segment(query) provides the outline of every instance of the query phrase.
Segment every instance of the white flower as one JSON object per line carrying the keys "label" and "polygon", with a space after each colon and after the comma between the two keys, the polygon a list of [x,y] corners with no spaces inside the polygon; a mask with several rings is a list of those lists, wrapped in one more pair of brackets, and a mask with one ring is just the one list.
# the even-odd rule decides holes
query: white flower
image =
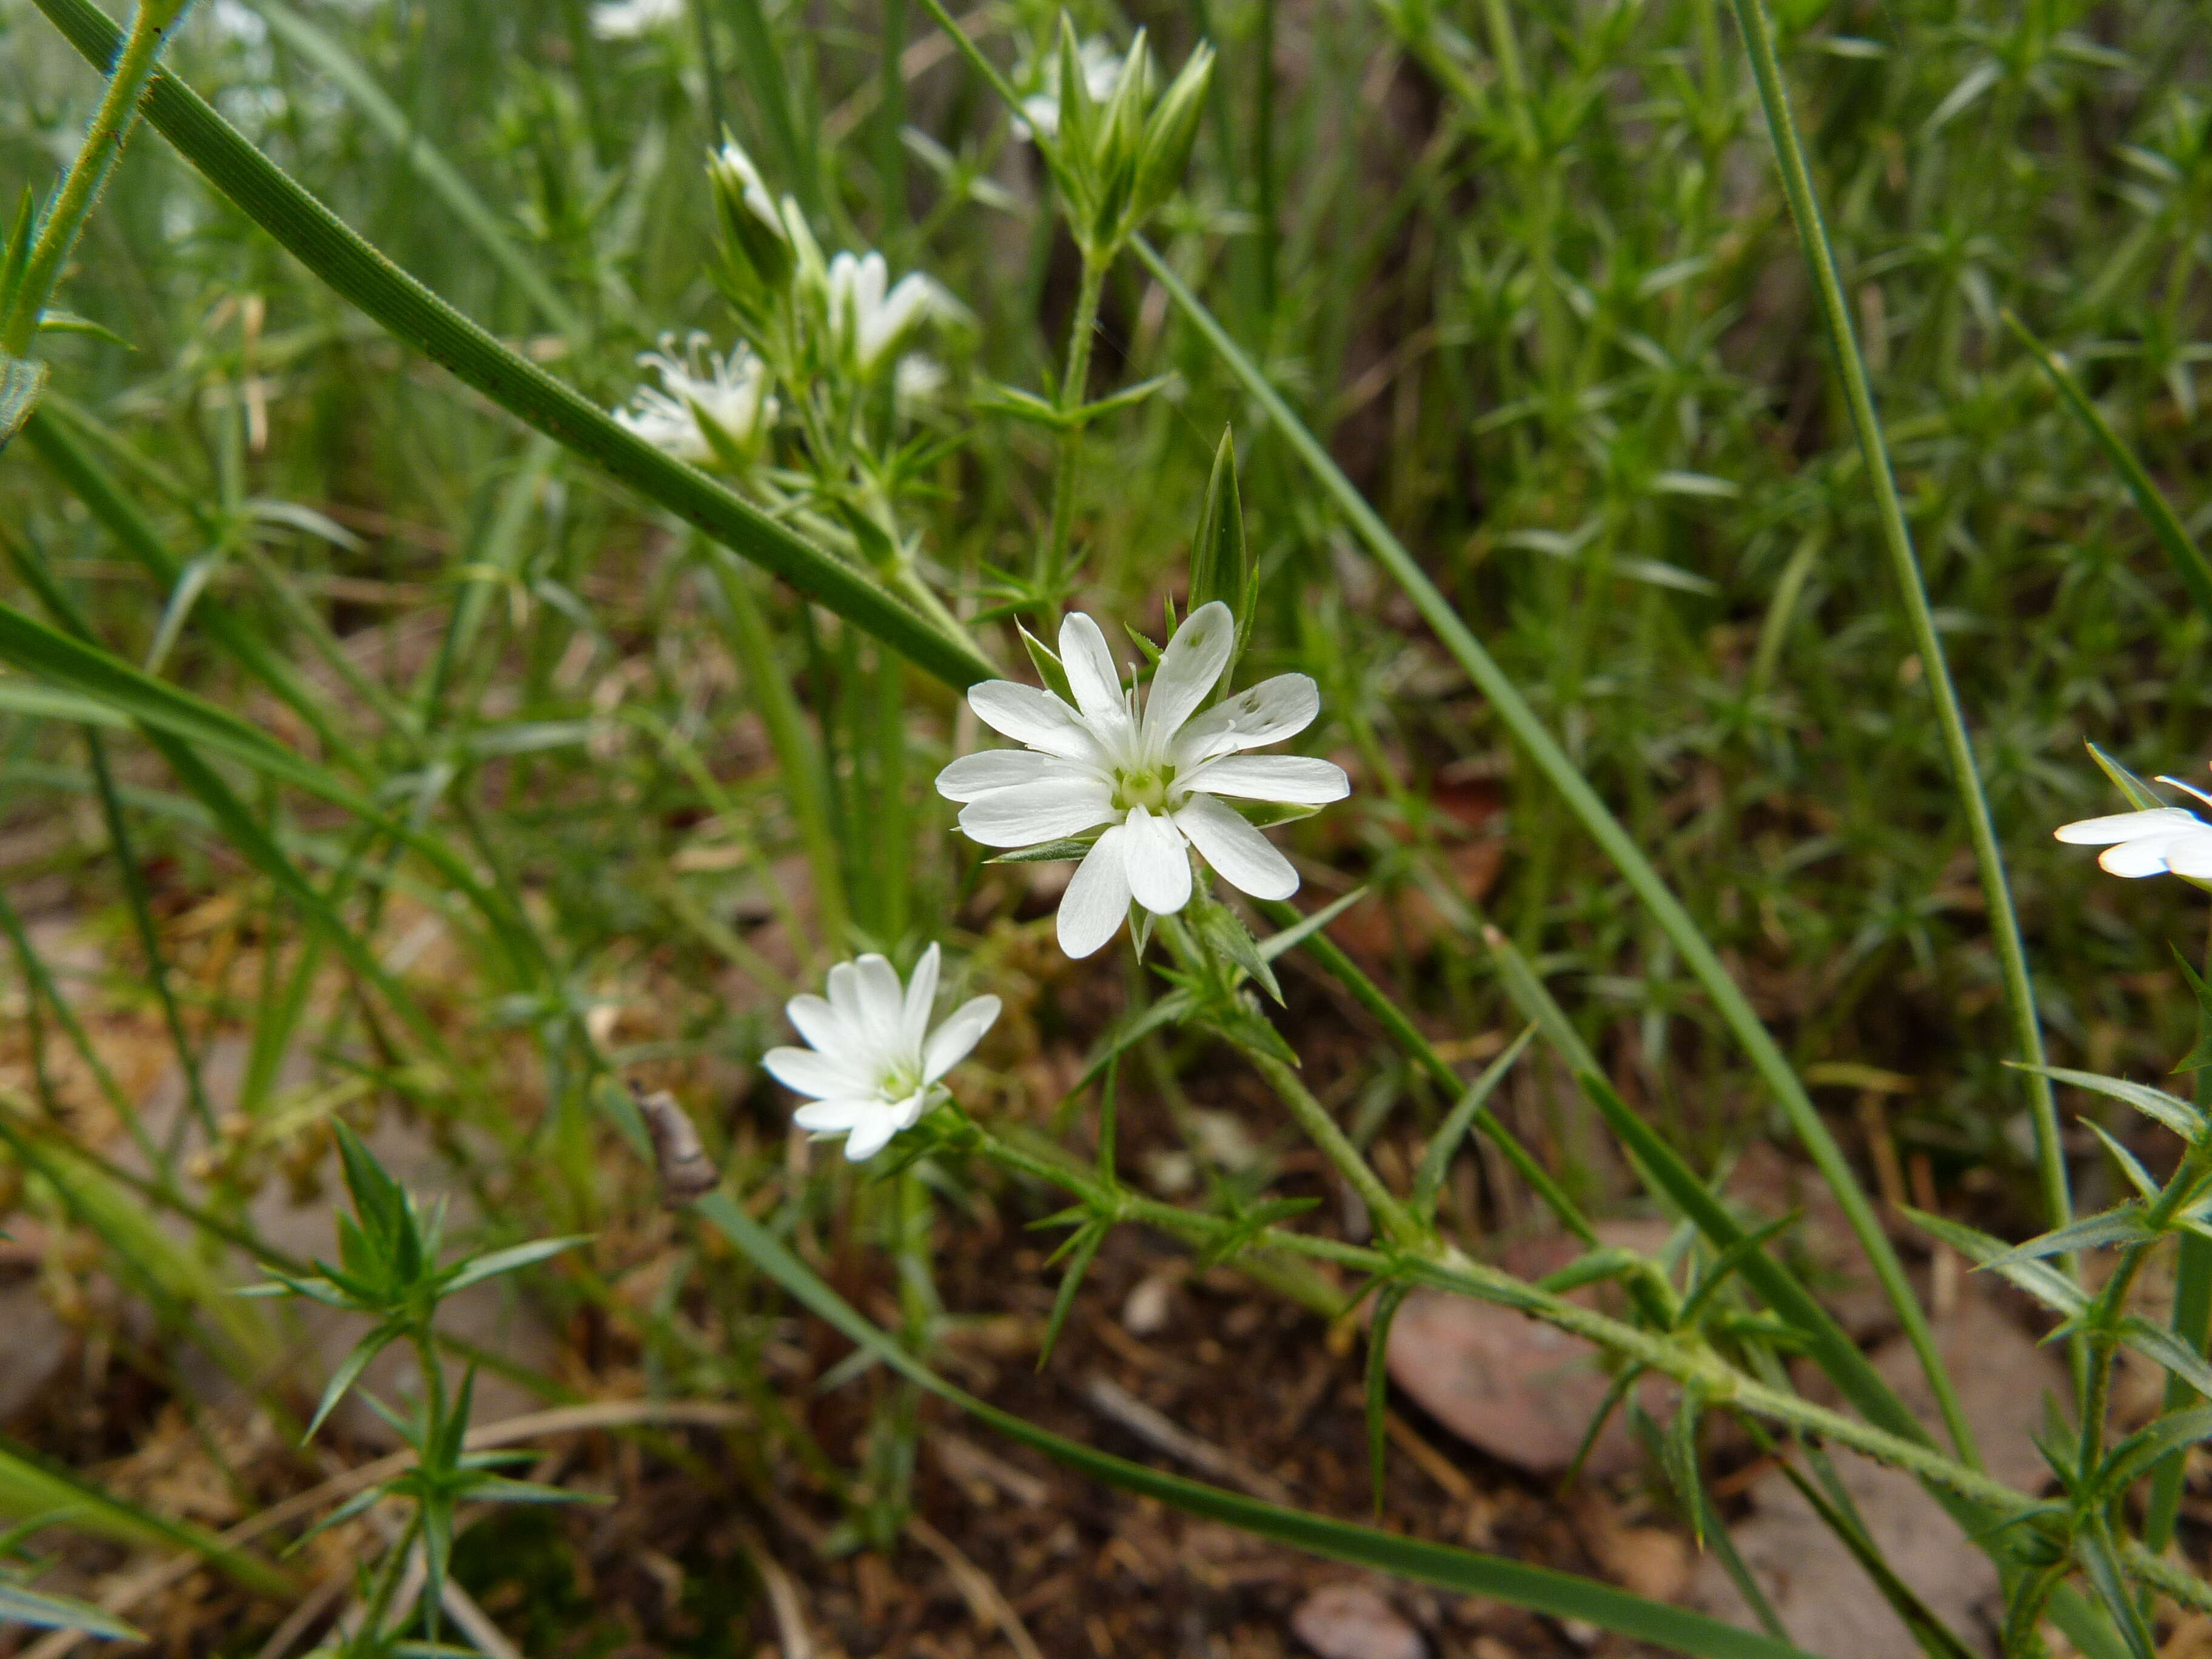
{"label": "white flower", "polygon": [[684,356],[678,356],[674,333],[662,335],[659,351],[641,353],[636,362],[658,374],[661,387],[640,387],[630,408],[616,412],[616,421],[656,447],[683,459],[699,463],[715,459],[720,453],[702,423],[709,422],[728,447],[743,451],[777,415],[777,400],[767,394],[768,372],[761,360],[740,343],[725,355],[711,353],[708,336],[695,331],[685,338]]}
{"label": "white flower", "polygon": [[788,241],[788,234],[776,204],[750,155],[734,141],[728,141],[709,154],[708,168],[710,179],[742,204],[765,231],[780,241]]}
{"label": "white flower", "polygon": [[847,1135],[846,1156],[855,1163],[871,1158],[896,1133],[915,1123],[938,1092],[939,1079],[969,1054],[1000,1015],[1000,999],[987,994],[966,1001],[933,1030],[930,1019],[939,975],[940,950],[933,943],[902,988],[896,970],[882,955],[869,954],[831,968],[827,977],[827,998],[803,994],[787,1003],[787,1015],[809,1047],[778,1047],[763,1057],[767,1071],[795,1092],[813,1097],[793,1114],[797,1126],[814,1133]]}
{"label": "white flower", "polygon": [[1069,613],[1060,632],[1060,653],[1077,707],[1048,691],[1008,681],[986,681],[970,689],[969,702],[983,722],[1027,747],[981,752],[956,760],[936,780],[941,795],[965,804],[958,824],[972,839],[988,846],[1015,848],[1069,836],[1107,823],[1067,887],[1058,916],[1059,941],[1070,957],[1086,957],[1111,939],[1133,900],[1157,915],[1180,911],[1194,888],[1188,847],[1241,891],[1262,899],[1283,899],[1297,890],[1299,878],[1286,859],[1220,797],[1316,805],[1342,799],[1350,790],[1346,773],[1324,759],[1242,754],[1302,732],[1319,713],[1318,690],[1311,678],[1293,672],[1267,680],[1192,718],[1222,676],[1232,651],[1237,625],[1225,604],[1203,605],[1178,628],[1161,659],[1140,714],[1134,690],[1123,690],[1103,632],[1087,614]]}
{"label": "white flower", "polygon": [[600,0],[590,9],[590,27],[595,37],[604,40],[635,39],[681,22],[685,14],[684,0]]}
{"label": "white flower", "polygon": [[[2212,879],[2212,828],[2187,809],[2156,808],[2079,821],[2062,826],[2054,834],[2063,843],[2106,847],[2098,861],[2110,873],[2133,879],[2167,872],[2194,879]],[[2161,776],[2158,781],[2180,789],[2212,806],[2212,796],[2174,778]]]}
{"label": "white flower", "polygon": [[902,407],[929,403],[942,390],[948,378],[945,368],[932,358],[918,353],[901,357],[894,371],[894,397]]}
{"label": "white flower", "polygon": [[[1021,99],[1022,115],[1011,123],[1014,137],[1024,143],[1031,140],[1033,131],[1056,137],[1059,124],[1056,58],[1048,55],[1031,72],[1040,76],[1043,88]],[[1112,98],[1119,83],[1125,59],[1103,36],[1092,36],[1082,41],[1077,59],[1085,88],[1093,104],[1103,104]]]}
{"label": "white flower", "polygon": [[828,305],[832,338],[840,350],[850,352],[863,374],[872,373],[889,350],[925,318],[949,308],[937,284],[927,276],[913,272],[890,286],[887,264],[881,253],[872,252],[861,256],[842,252],[831,258],[827,269]]}

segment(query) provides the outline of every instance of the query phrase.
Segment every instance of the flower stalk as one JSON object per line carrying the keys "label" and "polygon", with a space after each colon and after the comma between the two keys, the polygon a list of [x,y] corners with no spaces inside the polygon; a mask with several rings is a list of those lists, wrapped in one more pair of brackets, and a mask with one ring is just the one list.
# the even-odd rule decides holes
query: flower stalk
{"label": "flower stalk", "polygon": [[1058,410],[1066,422],[1059,440],[1053,483],[1049,535],[1041,550],[1036,583],[1046,603],[1048,614],[1056,620],[1067,573],[1077,482],[1087,425],[1080,413],[1088,384],[1091,351],[1109,257],[1085,251],[1067,347],[1066,368],[1059,390]]}

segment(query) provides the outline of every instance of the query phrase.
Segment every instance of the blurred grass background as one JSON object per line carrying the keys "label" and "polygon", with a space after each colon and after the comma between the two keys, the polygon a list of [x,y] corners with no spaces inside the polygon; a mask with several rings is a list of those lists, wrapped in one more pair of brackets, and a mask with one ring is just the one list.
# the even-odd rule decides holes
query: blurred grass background
{"label": "blurred grass background", "polygon": [[[1028,879],[977,871],[929,787],[956,714],[764,583],[777,683],[819,715],[854,941],[828,939],[727,595],[704,578],[684,535],[402,351],[201,184],[156,137],[131,144],[61,301],[118,337],[49,335],[50,410],[119,481],[204,591],[270,637],[311,686],[332,732],[402,802],[447,768],[434,811],[524,896],[569,1000],[525,988],[401,870],[373,918],[378,945],[434,1007],[476,1089],[423,1077],[325,969],[285,902],[210,826],[148,751],[112,740],[130,859],[72,729],[0,698],[0,873],[13,907],[142,1102],[164,1074],[225,1125],[194,1164],[219,1208],[277,1171],[307,1177],[332,1108],[383,1094],[436,1104],[459,1176],[517,1235],[618,1216],[641,1193],[570,1015],[615,1064],[683,1085],[741,1172],[789,1163],[773,1103],[753,1088],[781,997],[854,942],[915,949],[951,917],[1008,1026],[985,1053],[1000,1109],[1038,1117],[1122,990],[1056,957]],[[1084,33],[1145,27],[1170,65],[1203,33],[1219,46],[1214,106],[1186,188],[1155,239],[1255,351],[1563,736],[1832,1104],[1890,1092],[1889,1125],[1947,1185],[2028,1190],[2022,1094],[2000,1069],[2001,989],[1943,761],[1733,32],[1714,0],[1078,8]],[[2122,886],[2049,837],[2057,823],[2113,809],[2081,744],[2195,778],[2207,750],[2204,623],[2122,489],[2001,319],[2008,310],[2067,354],[2193,532],[2212,520],[2198,370],[2212,221],[2201,17],[2185,5],[1797,2],[1778,7],[1790,74],[1962,700],[2006,846],[2057,1061],[2161,1072],[2188,1042],[2191,1007],[2168,943],[2197,953],[2195,897],[2177,882]],[[634,362],[665,330],[733,334],[708,273],[712,210],[701,163],[726,125],[825,230],[935,276],[974,313],[928,420],[957,443],[932,465],[924,550],[973,612],[988,607],[988,571],[1026,566],[1048,513],[1048,440],[969,400],[988,380],[1036,388],[1062,353],[1077,271],[1032,154],[907,0],[693,0],[665,22],[603,39],[584,0],[202,1],[168,61],[343,217],[471,315],[612,408],[639,379]],[[1158,634],[1215,442],[1231,423],[1245,448],[1243,501],[1266,574],[1249,673],[1303,668],[1323,685],[1325,751],[1354,773],[1352,801],[1291,836],[1310,895],[1375,883],[1358,942],[1442,1035],[1470,1042],[1511,1022],[1471,935],[1439,923],[1478,911],[1512,933],[1639,1105],[1704,1157],[1765,1126],[1657,933],[1163,295],[1126,261],[1109,283],[1093,393],[1172,373],[1167,391],[1094,428],[1077,514],[1086,599]],[[109,648],[331,755],[296,713],[250,686],[20,443],[0,462],[0,526],[62,580]],[[76,136],[98,84],[24,0],[0,3],[0,175],[42,190]],[[573,1314],[623,1306],[641,1322],[647,1368],[762,1395],[757,1335],[693,1329],[623,1274],[650,1252],[562,1284]],[[102,1097],[35,1003],[22,960],[0,1079],[83,1115]],[[840,1238],[904,1224],[837,1171],[788,1174]],[[1054,15],[1035,3],[963,14],[1000,62],[1018,70]],[[337,822],[255,799],[310,868],[343,864]],[[456,224],[451,179],[485,204],[507,264]],[[1412,1091],[1387,1062],[1362,1094],[1364,1123]],[[1548,1146],[1563,1175],[1602,1188],[1586,1138]],[[362,691],[416,711],[404,738]]]}

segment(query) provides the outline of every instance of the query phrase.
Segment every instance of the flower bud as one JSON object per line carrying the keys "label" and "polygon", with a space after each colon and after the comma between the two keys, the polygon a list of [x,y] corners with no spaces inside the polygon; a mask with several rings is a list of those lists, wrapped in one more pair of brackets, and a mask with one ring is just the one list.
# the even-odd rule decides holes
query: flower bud
{"label": "flower bud", "polygon": [[1144,134],[1132,192],[1133,211],[1139,221],[1158,209],[1176,189],[1186,171],[1198,136],[1215,56],[1210,44],[1200,42],[1152,112]]}
{"label": "flower bud", "polygon": [[751,158],[726,131],[723,146],[710,154],[708,172],[732,267],[750,273],[763,289],[780,290],[788,278],[793,258],[784,221]]}

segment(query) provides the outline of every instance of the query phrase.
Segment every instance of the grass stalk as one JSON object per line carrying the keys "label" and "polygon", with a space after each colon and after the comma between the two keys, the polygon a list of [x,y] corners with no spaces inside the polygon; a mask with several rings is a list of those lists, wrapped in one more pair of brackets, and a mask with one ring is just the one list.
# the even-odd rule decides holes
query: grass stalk
{"label": "grass stalk", "polygon": [[[1885,545],[1937,720],[1960,805],[1966,821],[2020,1057],[2030,1067],[2045,1064],[2040,1022],[2016,910],[1979,772],[1899,497],[1850,307],[1798,132],[1764,0],[1733,0],[1777,159],[1853,425]],[[2072,1219],[2072,1201],[2054,1092],[2049,1079],[2032,1072],[2026,1079],[2046,1224],[2056,1229]],[[1942,1368],[1924,1328],[1906,1329],[1932,1378]],[[1946,1389],[1937,1395],[1955,1440],[1966,1429]],[[2078,1278],[2078,1261],[2069,1255],[2064,1271]],[[2075,1344],[2078,1388],[2082,1351]]]}

